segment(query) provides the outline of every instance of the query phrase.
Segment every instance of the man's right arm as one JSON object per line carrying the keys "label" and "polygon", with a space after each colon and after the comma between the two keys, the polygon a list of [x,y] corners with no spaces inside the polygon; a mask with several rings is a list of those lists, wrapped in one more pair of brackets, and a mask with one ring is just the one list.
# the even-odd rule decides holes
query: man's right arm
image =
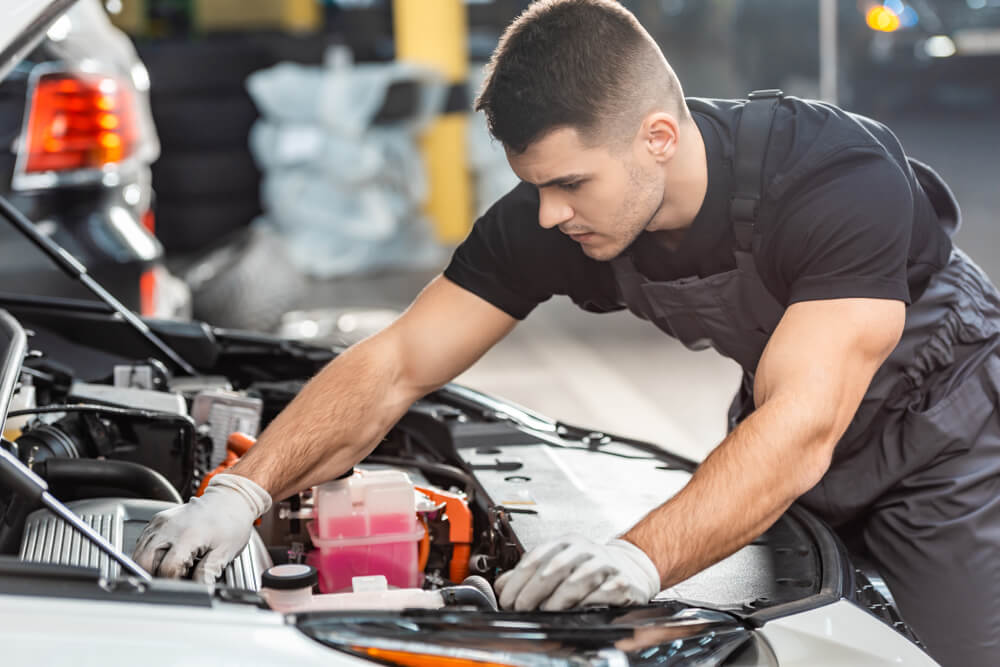
{"label": "man's right arm", "polygon": [[201,558],[193,573],[194,579],[211,583],[249,541],[253,520],[269,508],[272,501],[339,476],[370,453],[415,400],[443,385],[467,368],[512,329],[517,320],[498,308],[441,276],[431,282],[402,316],[383,331],[351,347],[325,367],[270,424],[243,458],[225,473],[214,476],[202,496],[157,514],[142,533],[133,552],[136,562],[156,576],[181,577]]}
{"label": "man's right arm", "polygon": [[275,419],[261,435],[254,447],[228,472],[250,478],[278,499],[338,476],[369,454],[414,401],[443,385],[468,368],[515,326],[516,319],[440,275],[431,282],[401,317],[384,330],[348,349],[325,367]]}

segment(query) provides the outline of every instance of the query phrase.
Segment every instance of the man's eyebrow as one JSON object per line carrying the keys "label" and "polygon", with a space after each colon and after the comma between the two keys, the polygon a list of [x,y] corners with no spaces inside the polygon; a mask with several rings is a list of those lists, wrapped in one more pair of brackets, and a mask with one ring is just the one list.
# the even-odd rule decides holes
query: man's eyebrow
{"label": "man's eyebrow", "polygon": [[586,174],[571,174],[558,177],[535,186],[540,189],[552,186],[569,184],[582,179],[586,177]]}

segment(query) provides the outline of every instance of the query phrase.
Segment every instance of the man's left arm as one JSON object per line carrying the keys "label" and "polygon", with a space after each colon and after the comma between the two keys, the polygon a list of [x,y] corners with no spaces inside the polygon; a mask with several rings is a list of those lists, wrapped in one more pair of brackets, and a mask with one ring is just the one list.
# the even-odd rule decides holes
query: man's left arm
{"label": "man's left arm", "polygon": [[756,410],[707,457],[684,489],[629,530],[622,538],[641,548],[657,566],[663,589],[676,584],[741,548],[766,531],[798,497],[817,484],[829,467],[834,448],[851,421],[876,371],[898,343],[904,326],[905,307],[902,301],[850,298],[795,303],[788,308],[765,349],[757,369],[754,390]]}
{"label": "man's left arm", "polygon": [[657,591],[677,584],[748,544],[771,526],[798,497],[813,487],[828,469],[834,448],[853,417],[873,377],[900,338],[905,320],[905,303],[890,299],[847,298],[799,302],[789,306],[765,349],[757,369],[754,392],[757,409],[708,456],[682,490],[609,545],[598,545],[580,537],[559,538],[530,552],[515,569],[496,581],[502,606],[517,609],[562,609],[594,603],[623,604],[647,601]]}

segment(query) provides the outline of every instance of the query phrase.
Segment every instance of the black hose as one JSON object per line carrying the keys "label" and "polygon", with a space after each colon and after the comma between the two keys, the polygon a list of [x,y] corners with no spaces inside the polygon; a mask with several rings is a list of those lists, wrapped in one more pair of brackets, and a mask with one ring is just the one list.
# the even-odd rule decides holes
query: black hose
{"label": "black hose", "polygon": [[179,504],[183,502],[179,493],[162,474],[146,466],[132,462],[96,459],[82,459],[52,458],[40,462],[34,466],[34,472],[55,487],[64,487],[68,485],[105,488],[111,491],[126,491],[144,498],[174,502]]}
{"label": "black hose", "polygon": [[141,417],[149,419],[166,419],[170,418],[191,421],[189,418],[174,412],[129,408],[96,404],[67,404],[63,405],[51,405],[27,408],[10,411],[7,416],[12,417],[27,415],[53,413],[95,413],[111,415],[119,415]]}

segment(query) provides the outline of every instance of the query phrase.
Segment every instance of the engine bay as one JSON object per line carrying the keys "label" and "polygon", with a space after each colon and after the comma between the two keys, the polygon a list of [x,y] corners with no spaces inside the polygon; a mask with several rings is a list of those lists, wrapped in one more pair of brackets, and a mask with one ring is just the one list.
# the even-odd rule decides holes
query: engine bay
{"label": "engine bay", "polygon": [[[457,385],[449,385],[415,403],[355,471],[347,495],[353,517],[364,516],[361,528],[329,529],[332,514],[321,485],[279,500],[259,519],[250,544],[226,570],[216,585],[253,592],[260,590],[263,573],[273,565],[309,564],[319,570],[318,595],[349,594],[375,576],[389,590],[442,591],[456,596],[471,585],[488,586],[532,547],[564,533],[577,533],[602,541],[621,532],[685,485],[696,465],[654,445],[562,424],[503,401]],[[125,325],[110,315],[63,304],[0,302],[32,332],[4,432],[4,447],[49,484],[50,491],[124,554],[130,554],[143,527],[156,512],[199,493],[212,475],[223,472],[253,445],[254,438],[295,397],[306,381],[336,355],[335,351],[250,333],[211,329],[200,323],[156,323],[164,339],[196,361],[202,374],[191,376],[169,371]],[[803,598],[820,590],[822,575],[819,551],[807,525],[788,514],[753,544],[659,596],[747,612]],[[27,562],[98,568],[107,579],[121,574],[117,566],[49,512],[0,487],[0,553]],[[365,511],[363,499],[368,492],[382,499]],[[395,497],[387,511],[384,498]]]}
{"label": "engine bay", "polygon": [[[5,430],[8,450],[48,483],[50,491],[123,552],[130,553],[145,524],[158,512],[201,492],[212,475],[225,471],[252,445],[259,430],[293,398],[299,386],[251,385],[234,389],[230,381],[217,377],[172,379],[160,363],[115,365],[104,382],[81,382],[45,363],[26,365]],[[395,474],[397,491],[409,496],[411,531],[400,552],[380,566],[352,567],[356,576],[389,574],[390,585],[435,588],[458,583],[470,573],[470,562],[480,575],[516,562],[521,550],[507,522],[487,498],[477,498],[475,479],[434,450],[420,429],[400,424],[386,438],[372,459],[354,473],[359,480]],[[272,564],[310,562],[320,565],[318,535],[308,529],[319,515],[314,488],[278,501],[260,520],[250,546],[228,567],[220,583],[257,591],[264,570]],[[120,574],[118,565],[90,546],[46,510],[29,507],[12,496],[4,498],[0,538],[1,552],[36,562],[97,567],[110,579]],[[389,572],[407,551],[413,551],[415,575],[403,582]],[[392,539],[392,527],[380,526],[375,515],[358,537]],[[344,587],[320,584],[321,592],[338,592]],[[360,547],[367,551],[386,551],[375,544]]]}

